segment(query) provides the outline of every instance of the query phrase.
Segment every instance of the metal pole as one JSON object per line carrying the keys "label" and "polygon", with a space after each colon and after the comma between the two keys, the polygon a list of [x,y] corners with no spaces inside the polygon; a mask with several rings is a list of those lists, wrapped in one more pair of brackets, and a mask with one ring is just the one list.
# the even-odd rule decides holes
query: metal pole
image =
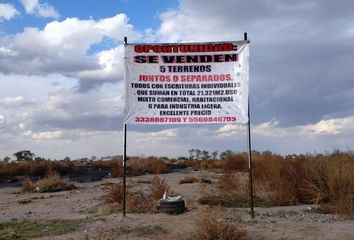
{"label": "metal pole", "polygon": [[[123,217],[127,216],[126,215],[126,168],[127,170],[126,163],[126,144],[127,128],[127,124],[124,123],[123,128]],[[127,37],[124,37],[124,43],[126,46],[127,42]]]}
{"label": "metal pole", "polygon": [[[251,126],[250,121],[251,123],[250,114],[250,104],[249,95],[248,98],[248,141],[248,158],[249,176],[249,191],[250,205],[251,217],[254,218],[254,209],[253,190],[253,171],[252,156],[251,137]],[[244,35],[244,40],[247,41],[248,41],[247,34],[247,32],[245,32]]]}

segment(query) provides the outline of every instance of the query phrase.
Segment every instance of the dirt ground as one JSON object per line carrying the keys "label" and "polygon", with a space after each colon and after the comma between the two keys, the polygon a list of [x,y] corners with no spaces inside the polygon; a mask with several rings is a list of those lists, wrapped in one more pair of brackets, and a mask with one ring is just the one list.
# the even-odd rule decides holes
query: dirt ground
{"label": "dirt ground", "polygon": [[[158,175],[167,182],[171,190],[181,195],[186,202],[188,211],[179,215],[170,215],[162,213],[148,214],[134,214],[128,213],[124,219],[121,213],[105,214],[92,214],[92,209],[102,209],[106,207],[100,198],[103,194],[102,184],[119,182],[121,180],[111,178],[89,183],[75,183],[79,188],[75,190],[55,193],[45,193],[19,194],[20,187],[0,187],[0,223],[15,219],[88,219],[77,232],[59,236],[39,238],[43,240],[96,239],[128,239],[132,240],[143,239],[187,239],[195,228],[195,221],[200,217],[200,213],[208,207],[199,205],[197,201],[205,183],[179,184],[179,181],[187,176],[206,177],[216,182],[215,173],[196,171],[185,169],[173,173]],[[296,206],[265,208],[255,208],[256,217],[251,219],[249,209],[235,208],[226,208],[226,221],[248,231],[251,240],[272,239],[292,239],[345,240],[354,239],[354,220],[349,220],[339,216],[327,214],[321,214],[310,211],[316,206],[303,205]],[[122,233],[114,235],[114,232],[120,229],[133,229],[148,226],[161,226],[166,232],[148,235],[138,236],[131,233]],[[152,179],[152,175],[146,175],[129,179],[131,181]]]}

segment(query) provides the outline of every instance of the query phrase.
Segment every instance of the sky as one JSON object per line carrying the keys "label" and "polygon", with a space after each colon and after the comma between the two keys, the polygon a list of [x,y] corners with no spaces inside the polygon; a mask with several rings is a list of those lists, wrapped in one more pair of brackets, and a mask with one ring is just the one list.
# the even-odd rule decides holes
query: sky
{"label": "sky", "polygon": [[[14,158],[13,153],[22,150],[30,150],[38,156],[53,159],[116,155],[121,155],[123,150],[124,82],[123,51],[123,37],[127,37],[129,42],[194,42],[242,40],[245,31],[250,40],[250,99],[252,148],[258,151],[268,150],[280,154],[331,152],[335,149],[351,152],[354,148],[354,16],[354,2],[350,0],[329,1],[311,0],[255,0],[251,1],[231,0],[74,0],[0,0],[0,158],[7,156]],[[161,126],[127,125],[127,154],[141,156],[164,156],[173,157],[188,156],[188,149],[196,148],[210,151],[231,149],[238,152],[247,150],[247,133],[245,125],[218,124],[214,125],[167,125]]]}

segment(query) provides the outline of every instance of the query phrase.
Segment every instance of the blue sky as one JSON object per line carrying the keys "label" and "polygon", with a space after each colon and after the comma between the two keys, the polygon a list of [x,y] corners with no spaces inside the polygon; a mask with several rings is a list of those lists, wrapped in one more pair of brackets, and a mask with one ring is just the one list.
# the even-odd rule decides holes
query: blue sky
{"label": "blue sky", "polygon": [[[123,59],[122,38],[127,35],[130,42],[168,42],[240,40],[246,31],[251,39],[250,60],[250,92],[253,148],[260,151],[268,149],[281,154],[330,151],[334,149],[353,150],[354,146],[354,40],[354,4],[351,0],[332,1],[301,0],[297,1],[261,0],[250,1],[232,0],[147,0],[143,1],[119,0],[74,0],[0,0],[0,158],[11,156],[16,151],[28,149],[40,156],[54,158],[114,155],[122,153],[122,124],[124,104]],[[232,125],[169,125],[153,127],[128,126],[128,155],[186,156],[191,148],[206,149],[210,151],[230,149],[237,151],[246,151],[246,126]]]}

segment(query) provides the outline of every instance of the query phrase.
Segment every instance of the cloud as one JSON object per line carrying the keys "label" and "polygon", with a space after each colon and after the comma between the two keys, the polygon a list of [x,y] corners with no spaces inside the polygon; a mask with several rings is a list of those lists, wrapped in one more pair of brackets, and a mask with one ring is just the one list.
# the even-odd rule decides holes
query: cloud
{"label": "cloud", "polygon": [[19,54],[15,52],[10,49],[4,47],[0,47],[0,57],[13,57],[17,55]]}
{"label": "cloud", "polygon": [[[133,30],[133,26],[128,23],[128,17],[124,14],[118,14],[110,18],[106,18],[95,21],[91,19],[87,20],[81,20],[77,18],[68,18],[62,21],[53,21],[47,24],[43,29],[31,28],[25,28],[24,31],[13,36],[0,37],[0,42],[3,42],[3,47],[0,48],[0,73],[7,74],[31,75],[44,76],[51,74],[59,74],[64,76],[78,79],[78,90],[82,92],[101,86],[107,82],[111,83],[123,80],[123,46],[118,44],[117,39],[122,39],[126,36],[133,40],[138,38],[140,34]],[[101,50],[96,46],[99,50],[93,55],[89,55],[88,52],[92,47],[100,43],[105,38],[111,39],[115,42],[115,46],[107,50]]]}
{"label": "cloud", "polygon": [[24,102],[24,97],[22,96],[19,96],[15,97],[7,97],[3,99],[0,99],[0,107],[16,107],[22,105]]}
{"label": "cloud", "polygon": [[99,68],[97,69],[81,71],[75,75],[79,80],[79,84],[78,89],[80,92],[84,92],[97,86],[101,86],[104,83],[111,82],[115,82],[119,79],[123,79],[123,75],[124,71],[123,66],[123,46],[119,46],[119,47],[99,52],[96,56],[98,60]]}
{"label": "cloud", "polygon": [[310,124],[305,126],[301,126],[299,127],[301,130],[301,134],[312,135],[316,136],[327,135],[349,134],[353,134],[354,132],[354,116],[349,116],[351,117],[333,119],[323,120],[320,121],[314,124]]}
{"label": "cloud", "polygon": [[[13,5],[9,4],[0,3],[0,20],[2,19],[9,20],[15,17],[15,16],[20,14],[16,8]],[[0,54],[1,52],[1,47],[0,49]]]}
{"label": "cloud", "polygon": [[50,18],[57,18],[60,16],[58,12],[50,5],[46,2],[40,3],[39,0],[21,0],[21,2],[23,5],[25,9],[28,14],[32,14],[39,17]]}
{"label": "cloud", "polygon": [[21,0],[21,2],[25,8],[26,12],[30,12],[34,11],[34,10],[39,3],[39,1],[37,0]]}
{"label": "cloud", "polygon": [[5,120],[5,117],[0,114],[0,124],[4,124]]}
{"label": "cloud", "polygon": [[236,136],[240,134],[243,131],[244,127],[240,125],[228,124],[227,124],[220,128],[216,131],[219,136],[223,137]]}
{"label": "cloud", "polygon": [[[251,131],[252,135],[257,136],[274,138],[301,137],[305,137],[311,139],[324,136],[335,136],[342,135],[342,136],[354,133],[354,115],[343,118],[337,118],[322,120],[313,124],[301,125],[290,127],[283,127],[279,126],[279,122],[275,120],[270,121],[251,126]],[[227,137],[235,137],[244,131],[244,127],[239,125],[228,124],[216,130],[220,136]]]}
{"label": "cloud", "polygon": [[63,131],[45,131],[47,132],[43,132],[33,133],[32,136],[35,140],[44,140],[57,139],[63,136]]}
{"label": "cloud", "polygon": [[190,41],[213,41],[236,40],[243,38],[243,32],[247,32],[250,39],[250,87],[251,115],[252,121],[256,124],[267,122],[276,117],[280,127],[288,127],[315,123],[329,116],[330,118],[345,117],[354,114],[354,109],[350,100],[354,90],[354,60],[351,54],[354,50],[353,35],[353,28],[354,16],[348,9],[354,8],[354,1],[343,1],[336,3],[312,0],[288,1],[274,1],[258,0],[245,2],[230,0],[224,0],[220,3],[215,0],[207,2],[201,0],[181,0],[178,8],[167,11],[160,14],[161,26],[154,32],[159,41],[167,42]]}
{"label": "cloud", "polygon": [[[32,121],[31,130],[36,131],[50,131],[58,129],[68,129],[72,130],[77,129],[82,129],[95,131],[108,130],[114,131],[120,127],[119,122],[122,122],[122,117],[124,105],[124,100],[122,95],[122,91],[119,91],[120,87],[111,86],[111,91],[92,91],[78,94],[70,90],[60,91],[52,95],[31,111],[31,117]],[[112,92],[114,88],[116,92]]]}

